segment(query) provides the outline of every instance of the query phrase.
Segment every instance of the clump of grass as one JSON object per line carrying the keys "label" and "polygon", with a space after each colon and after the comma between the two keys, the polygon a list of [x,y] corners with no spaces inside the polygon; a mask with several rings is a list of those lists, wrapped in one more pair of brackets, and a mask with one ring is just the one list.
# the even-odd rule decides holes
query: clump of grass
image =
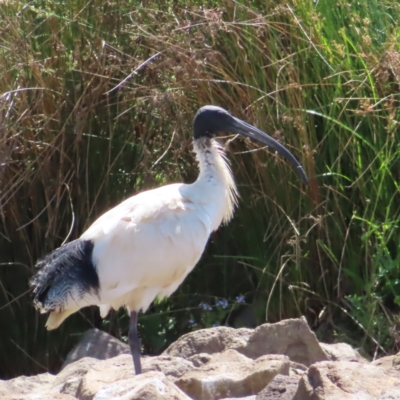
{"label": "clump of grass", "polygon": [[[1,359],[16,362],[0,362],[0,376],[7,377],[47,370],[57,371],[64,356],[83,330],[95,325],[123,338],[128,326],[124,314],[113,314],[103,325],[96,310],[86,310],[72,318],[55,332],[45,333],[43,318],[36,315],[31,305],[27,284],[34,261],[66,240],[75,238],[102,212],[138,191],[177,181],[191,182],[198,175],[191,152],[191,120],[199,105],[219,104],[285,143],[303,163],[312,181],[305,189],[283,160],[253,144],[230,140],[226,142],[242,201],[233,223],[213,234],[203,260],[169,301],[157,303],[141,321],[145,351],[158,352],[178,336],[192,329],[191,319],[206,326],[218,323],[236,326],[257,324],[305,314],[321,338],[330,341],[345,336],[372,356],[397,350],[396,321],[399,304],[399,195],[398,96],[400,61],[397,35],[399,6],[394,2],[359,4],[338,1],[334,10],[327,0],[284,3],[214,2],[136,2],[112,1],[56,3],[45,1],[0,2],[3,19],[0,40],[0,198],[2,224],[0,228],[0,310],[2,321],[13,321],[2,330]],[[227,315],[221,305],[201,319],[199,304],[211,299],[227,299],[236,306]],[[246,305],[238,305],[233,301],[240,293],[246,296]]]}

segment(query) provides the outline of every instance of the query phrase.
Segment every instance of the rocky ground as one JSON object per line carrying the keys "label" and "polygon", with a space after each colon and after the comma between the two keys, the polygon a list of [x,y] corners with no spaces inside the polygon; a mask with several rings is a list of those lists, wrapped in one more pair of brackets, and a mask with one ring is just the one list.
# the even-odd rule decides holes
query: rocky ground
{"label": "rocky ground", "polygon": [[319,343],[303,318],[282,321],[274,324],[265,324],[255,329],[237,329],[222,327],[200,330],[183,336],[158,357],[142,357],[143,375],[135,376],[128,346],[105,333],[97,330],[88,331],[78,346],[70,353],[58,375],[45,374],[29,377],[22,376],[8,381],[0,381],[0,398],[6,400],[56,399],[61,400],[106,400],[111,399],[136,400],[211,400],[218,399],[269,400],[400,400],[400,353],[369,362],[347,344],[329,344]]}

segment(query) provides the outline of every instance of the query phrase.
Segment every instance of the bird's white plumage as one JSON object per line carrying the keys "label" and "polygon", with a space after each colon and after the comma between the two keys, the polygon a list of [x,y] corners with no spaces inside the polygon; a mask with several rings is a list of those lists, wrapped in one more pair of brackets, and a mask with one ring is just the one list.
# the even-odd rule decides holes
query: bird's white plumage
{"label": "bird's white plumage", "polygon": [[102,216],[78,239],[58,248],[36,264],[39,270],[30,281],[35,296],[33,305],[42,311],[51,312],[46,325],[48,329],[55,329],[71,314],[88,305],[98,305],[103,317],[113,308],[124,306],[130,311],[129,342],[136,375],[142,373],[140,358],[141,349],[137,323],[138,311],[145,311],[156,296],[168,296],[173,293],[196,264],[204,249],[211,232],[217,229],[222,222],[228,222],[232,216],[237,198],[236,188],[222,148],[211,138],[219,132],[227,131],[258,140],[286,157],[306,184],[308,180],[302,167],[293,155],[282,145],[264,132],[233,116],[227,110],[214,106],[204,106],[198,110],[193,122],[193,143],[200,170],[199,178],[192,184],[173,184],[139,194],[125,201]]}
{"label": "bird's white plumage", "polygon": [[[103,215],[91,225],[80,238],[94,242],[93,261],[99,277],[100,288],[99,293],[85,296],[77,303],[76,297],[70,299],[64,310],[80,308],[89,305],[99,305],[103,318],[110,309],[125,306],[131,310],[146,310],[156,296],[162,297],[171,295],[197,263],[205,247],[211,232],[217,229],[221,222],[227,222],[231,218],[236,202],[236,188],[222,150],[218,143],[207,137],[194,141],[195,150],[201,173],[194,184],[172,184],[141,193],[126,200]],[[60,315],[60,321],[56,321],[58,326],[64,318]]]}
{"label": "bird's white plumage", "polygon": [[128,200],[106,214],[85,233],[82,238],[91,239],[95,238],[95,246],[93,252],[93,261],[96,266],[100,281],[100,299],[103,304],[107,304],[116,309],[124,304],[133,310],[146,309],[157,294],[169,295],[175,288],[176,281],[179,284],[200,258],[210,232],[210,222],[205,214],[199,211],[198,205],[183,197],[180,192],[183,185],[170,185],[143,193]]}

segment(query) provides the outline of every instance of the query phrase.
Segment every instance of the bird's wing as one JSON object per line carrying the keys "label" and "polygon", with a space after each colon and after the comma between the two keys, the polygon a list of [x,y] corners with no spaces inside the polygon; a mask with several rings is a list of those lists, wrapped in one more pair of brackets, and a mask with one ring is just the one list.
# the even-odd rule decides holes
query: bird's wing
{"label": "bird's wing", "polygon": [[[137,289],[137,297],[151,297],[150,303],[159,292],[168,293],[167,288],[181,282],[196,264],[204,249],[211,231],[211,225],[207,213],[198,205],[183,197],[179,189],[181,184],[165,186],[148,192],[144,192],[125,201],[99,218],[80,238],[94,241],[93,261],[96,266],[100,282],[101,302],[106,304]],[[139,296],[139,292],[145,288],[153,288],[153,290]]]}

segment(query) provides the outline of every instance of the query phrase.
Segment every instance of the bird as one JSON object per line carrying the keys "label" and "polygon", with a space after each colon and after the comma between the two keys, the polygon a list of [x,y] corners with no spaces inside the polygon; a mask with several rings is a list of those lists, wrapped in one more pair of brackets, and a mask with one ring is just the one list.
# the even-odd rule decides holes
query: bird
{"label": "bird", "polygon": [[228,161],[222,147],[215,138],[216,134],[223,132],[237,134],[260,142],[287,159],[304,183],[308,183],[307,175],[298,160],[280,143],[259,129],[235,117],[221,107],[210,105],[199,108],[193,122],[193,145],[199,169],[198,179],[191,184],[179,183],[170,184],[136,194],[100,216],[79,238],[61,246],[36,263],[37,271],[29,282],[34,295],[33,304],[42,313],[50,313],[46,325],[47,330],[56,329],[68,316],[87,306],[99,306],[101,317],[105,318],[110,310],[125,307],[130,317],[128,337],[135,373],[141,374],[141,346],[137,326],[138,312],[145,312],[155,298],[168,297],[176,290],[200,259],[211,233],[222,224],[230,221],[238,200],[238,194]]}

